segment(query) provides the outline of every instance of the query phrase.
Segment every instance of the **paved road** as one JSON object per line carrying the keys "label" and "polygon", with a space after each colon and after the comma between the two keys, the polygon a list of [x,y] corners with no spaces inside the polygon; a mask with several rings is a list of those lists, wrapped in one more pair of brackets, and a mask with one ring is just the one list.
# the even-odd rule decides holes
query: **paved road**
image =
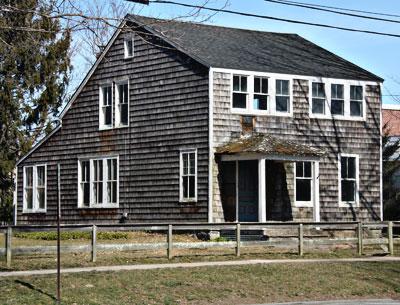
{"label": "paved road", "polygon": [[383,299],[381,300],[347,300],[327,301],[323,301],[301,302],[281,303],[265,304],[258,304],[261,305],[400,305],[400,301],[393,300],[389,299]]}
{"label": "paved road", "polygon": [[[130,265],[108,266],[88,267],[74,268],[66,268],[62,269],[62,273],[102,272],[126,271],[135,270],[150,270],[157,269],[180,268],[212,267],[227,266],[257,265],[264,264],[287,264],[291,263],[295,264],[300,263],[338,263],[361,262],[400,262],[400,257],[370,257],[366,258],[354,258],[332,259],[263,259],[247,260],[225,261],[196,262],[190,263],[176,263],[154,264],[142,264]],[[57,270],[55,269],[45,269],[41,270],[19,271],[0,272],[0,277],[13,277],[26,276],[43,275],[56,274]]]}

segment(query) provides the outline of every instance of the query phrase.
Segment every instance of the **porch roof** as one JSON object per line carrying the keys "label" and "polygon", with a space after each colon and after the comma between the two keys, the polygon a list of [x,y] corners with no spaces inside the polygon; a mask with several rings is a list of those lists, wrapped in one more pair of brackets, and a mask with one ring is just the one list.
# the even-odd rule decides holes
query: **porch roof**
{"label": "porch roof", "polygon": [[297,157],[307,157],[318,158],[324,155],[325,151],[309,146],[296,143],[291,141],[265,134],[255,133],[256,134],[244,135],[239,138],[233,139],[227,143],[221,146],[216,148],[216,154],[227,154],[252,153],[261,154],[267,156]]}

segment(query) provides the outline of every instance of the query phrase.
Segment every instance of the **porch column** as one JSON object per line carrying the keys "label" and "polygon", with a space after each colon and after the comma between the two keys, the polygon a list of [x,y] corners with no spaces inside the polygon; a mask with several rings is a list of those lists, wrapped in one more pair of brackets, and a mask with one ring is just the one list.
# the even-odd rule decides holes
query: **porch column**
{"label": "porch column", "polygon": [[265,167],[265,158],[260,158],[258,164],[258,180],[259,184],[258,191],[258,212],[259,210],[258,221],[261,222],[266,222],[266,187],[265,174],[266,176]]}
{"label": "porch column", "polygon": [[313,209],[314,213],[313,217],[315,222],[320,222],[320,211],[319,192],[319,162],[317,161],[314,162],[313,171],[313,178],[314,176],[313,183],[313,191],[314,189],[313,197],[314,201],[313,203],[314,207]]}

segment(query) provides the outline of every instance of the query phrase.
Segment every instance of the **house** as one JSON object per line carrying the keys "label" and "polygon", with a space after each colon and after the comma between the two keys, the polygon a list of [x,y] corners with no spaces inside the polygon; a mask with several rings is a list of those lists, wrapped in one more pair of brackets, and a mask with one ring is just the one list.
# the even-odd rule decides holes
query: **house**
{"label": "house", "polygon": [[[388,141],[388,145],[398,143],[400,140],[400,105],[392,104],[382,104],[382,114],[383,126],[385,126],[383,133],[389,137]],[[396,190],[400,190],[400,169],[397,169],[392,176],[393,185]],[[395,152],[390,156],[388,160],[382,160],[388,162],[399,162],[399,152]]]}
{"label": "house", "polygon": [[16,210],[18,224],[36,224],[53,223],[56,219],[57,193],[57,164],[60,164],[61,209],[64,223],[139,222],[190,222],[338,221],[361,220],[376,221],[382,219],[381,146],[381,78],[294,34],[263,32],[128,15],[60,115],[60,124],[25,156],[19,160],[17,167]]}

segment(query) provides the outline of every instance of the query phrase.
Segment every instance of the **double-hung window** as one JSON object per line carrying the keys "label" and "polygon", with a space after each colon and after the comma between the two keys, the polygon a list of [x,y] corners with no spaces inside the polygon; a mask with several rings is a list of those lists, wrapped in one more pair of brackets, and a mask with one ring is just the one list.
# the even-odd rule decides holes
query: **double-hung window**
{"label": "double-hung window", "polygon": [[313,183],[312,162],[296,162],[295,165],[295,201],[297,205],[311,205],[313,196],[312,194],[313,188]]}
{"label": "double-hung window", "polygon": [[363,88],[364,87],[360,86],[351,85],[350,88],[350,115],[354,117],[362,117],[363,115]]}
{"label": "double-hung window", "polygon": [[105,85],[101,87],[100,88],[100,115],[99,119],[100,123],[100,128],[111,128],[113,124],[112,117],[113,100],[112,97],[112,87],[114,87],[110,84],[111,85]]}
{"label": "double-hung window", "polygon": [[232,103],[232,108],[245,109],[247,108],[248,92],[248,76],[240,75],[233,75],[233,82]]}
{"label": "double-hung window", "polygon": [[290,81],[288,80],[280,80],[278,79],[275,81],[276,85],[275,104],[275,108],[277,112],[289,113],[290,111],[290,90],[289,92]]}
{"label": "double-hung window", "polygon": [[343,155],[345,154],[339,156],[340,174],[340,201],[343,203],[352,203],[356,204],[358,200],[358,157],[353,155]]}
{"label": "double-hung window", "polygon": [[343,116],[344,114],[344,85],[340,84],[331,84],[331,114],[334,115],[339,115]]}
{"label": "double-hung window", "polygon": [[181,151],[180,154],[180,202],[193,202],[197,200],[197,150],[188,150],[186,151]]}
{"label": "double-hung window", "polygon": [[256,110],[268,110],[268,98],[269,100],[268,91],[268,78],[264,77],[259,77],[255,76],[254,79],[254,86],[253,105],[253,109]]}
{"label": "double-hung window", "polygon": [[103,208],[101,207],[109,208],[118,207],[119,169],[118,157],[103,157],[99,158],[80,160],[78,163],[78,177],[79,181],[78,186],[79,186],[78,193],[78,206],[80,207]]}
{"label": "double-hung window", "polygon": [[23,178],[24,187],[23,202],[23,212],[46,212],[47,190],[47,180],[46,165],[36,165],[34,166],[28,166],[24,167]]}
{"label": "double-hung window", "polygon": [[325,85],[324,83],[313,82],[312,85],[312,113],[315,114],[319,114],[323,115],[326,113],[325,104],[326,100]]}
{"label": "double-hung window", "polygon": [[129,122],[129,85],[127,81],[125,82],[116,84],[116,119],[115,117],[116,123],[115,121],[116,126],[120,127],[124,126],[128,126]]}

